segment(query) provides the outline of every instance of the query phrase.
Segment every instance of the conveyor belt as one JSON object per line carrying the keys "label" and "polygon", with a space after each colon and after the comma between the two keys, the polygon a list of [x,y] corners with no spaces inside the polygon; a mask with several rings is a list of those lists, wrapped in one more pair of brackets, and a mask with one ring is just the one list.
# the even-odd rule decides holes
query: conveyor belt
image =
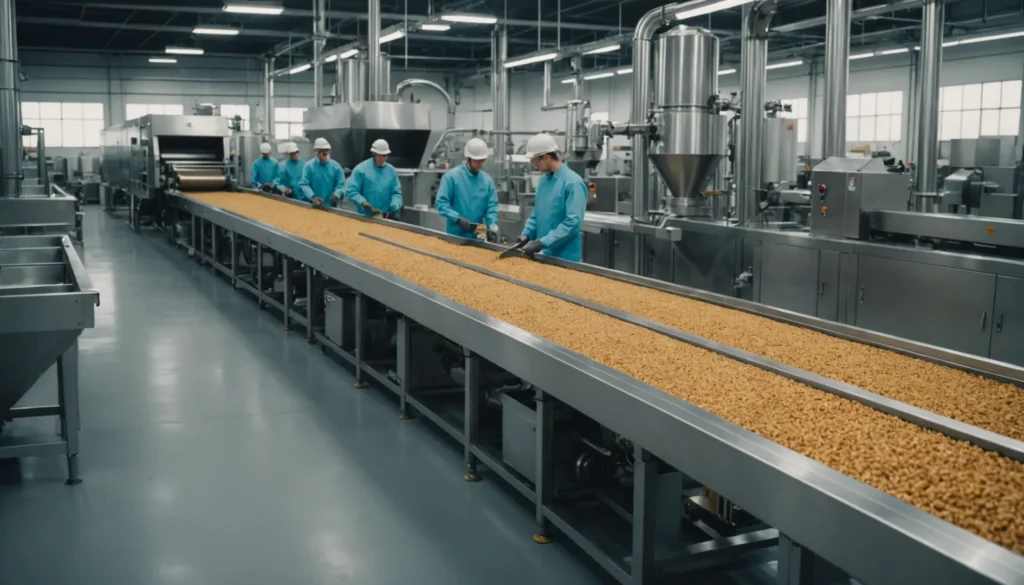
{"label": "conveyor belt", "polygon": [[[258,197],[233,193],[202,193],[192,197],[334,249],[563,346],[660,389],[712,413],[1019,553],[1024,551],[1024,465],[782,377],[562,301],[429,258],[399,252],[387,245],[358,237],[359,230],[399,241],[409,235],[401,230],[373,225]],[[436,241],[450,255],[468,250]],[[510,260],[527,271],[539,265],[523,260]],[[638,292],[630,302],[643,305]],[[942,367],[954,376],[961,372]]]}

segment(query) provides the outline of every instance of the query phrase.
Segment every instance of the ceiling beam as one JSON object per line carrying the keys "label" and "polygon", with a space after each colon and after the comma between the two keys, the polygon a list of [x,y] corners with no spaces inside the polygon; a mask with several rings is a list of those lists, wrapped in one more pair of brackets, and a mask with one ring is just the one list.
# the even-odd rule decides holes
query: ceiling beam
{"label": "ceiling beam", "polygon": [[[107,3],[87,1],[85,2],[55,2],[51,4],[70,6],[122,10],[128,10],[219,15],[226,14],[220,7],[200,7],[183,5],[135,4]],[[581,23],[563,22],[559,23],[546,20],[539,23],[542,28],[555,28],[559,26],[563,29],[608,32],[618,32],[618,26]],[[430,16],[422,15],[381,12],[381,20],[419,22],[427,20]],[[369,15],[365,12],[328,10],[324,13],[328,18],[341,19],[367,20]],[[285,8],[280,16],[287,17],[296,17],[313,18],[313,10]],[[532,20],[510,19],[499,19],[499,23],[509,26],[537,27],[538,23]]]}
{"label": "ceiling beam", "polygon": [[[18,23],[27,24],[36,24],[46,26],[58,26],[84,28],[115,29],[131,30],[153,32],[167,32],[192,34],[193,26],[167,26],[156,24],[135,24],[91,21],[66,18],[20,16],[16,17]],[[241,28],[239,36],[283,38],[297,38],[300,36],[286,31],[259,29]],[[354,40],[358,37],[353,34],[328,33],[327,38],[347,41]]]}

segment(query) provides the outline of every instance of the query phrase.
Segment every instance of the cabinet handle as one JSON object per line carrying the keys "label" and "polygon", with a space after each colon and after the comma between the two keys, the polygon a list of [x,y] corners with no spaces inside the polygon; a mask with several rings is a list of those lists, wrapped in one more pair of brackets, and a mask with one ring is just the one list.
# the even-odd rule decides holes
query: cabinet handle
{"label": "cabinet handle", "polygon": [[825,281],[821,281],[820,284],[819,291],[819,295],[822,296],[825,294]]}
{"label": "cabinet handle", "polygon": [[1003,328],[1004,314],[1005,313],[1000,313],[996,324],[995,329],[997,333],[1001,333]]}
{"label": "cabinet handle", "polygon": [[987,311],[984,311],[982,316],[981,323],[981,331],[983,331],[986,329],[987,317]]}
{"label": "cabinet handle", "polygon": [[865,286],[861,286],[859,290],[859,302],[861,303],[865,302],[864,301]]}

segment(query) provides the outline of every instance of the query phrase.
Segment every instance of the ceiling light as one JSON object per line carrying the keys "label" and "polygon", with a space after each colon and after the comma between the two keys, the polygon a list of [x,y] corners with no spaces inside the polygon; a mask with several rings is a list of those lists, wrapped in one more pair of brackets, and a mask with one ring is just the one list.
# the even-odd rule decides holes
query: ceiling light
{"label": "ceiling light", "polygon": [[778,69],[802,65],[804,61],[800,60],[795,60],[769,65],[766,68],[766,70]]}
{"label": "ceiling light", "polygon": [[447,14],[440,17],[441,20],[458,23],[475,24],[495,24],[499,20],[495,17],[486,15],[460,14]]}
{"label": "ceiling light", "polygon": [[203,55],[205,51],[201,48],[169,46],[165,48],[165,53],[169,54],[190,55]]}
{"label": "ceiling light", "polygon": [[177,59],[173,58],[150,57],[148,60],[151,63],[161,63],[170,64],[177,63]]}
{"label": "ceiling light", "polygon": [[619,75],[624,75],[633,73],[633,69],[634,68],[631,67],[627,68],[619,69],[615,72]]}
{"label": "ceiling light", "polygon": [[338,54],[333,54],[329,55],[323,59],[324,63],[330,63],[336,61],[338,58]]}
{"label": "ceiling light", "polygon": [[585,80],[593,80],[612,77],[615,75],[615,71],[609,71],[587,75],[582,78]]}
{"label": "ceiling light", "polygon": [[736,73],[737,70],[734,68],[730,68],[728,69],[723,69],[718,71],[719,76],[723,75],[727,75]]}
{"label": "ceiling light", "polygon": [[621,44],[614,44],[589,50],[584,52],[583,55],[588,55],[599,54],[617,51],[621,48]]}
{"label": "ceiling light", "polygon": [[403,38],[406,34],[405,30],[400,29],[384,35],[379,38],[379,44],[383,44],[387,43]]}
{"label": "ceiling light", "polygon": [[427,23],[421,25],[420,29],[424,31],[438,32],[442,32],[449,31],[451,27],[447,24],[439,23]]}
{"label": "ceiling light", "polygon": [[867,58],[874,56],[874,52],[866,52],[868,53],[853,54],[848,57],[849,60],[855,60]]}
{"label": "ceiling light", "polygon": [[353,48],[342,52],[338,56],[339,59],[347,59],[353,57],[359,53],[359,49]]}
{"label": "ceiling light", "polygon": [[512,60],[504,62],[504,68],[508,69],[514,67],[557,59],[558,55],[557,51],[551,53],[546,53]]}
{"label": "ceiling light", "polygon": [[675,14],[676,20],[683,20],[743,5],[753,1],[754,0],[721,0],[721,1],[698,7],[687,10],[683,10]]}
{"label": "ceiling light", "polygon": [[196,27],[192,29],[193,34],[206,35],[234,36],[239,34],[240,30],[236,29],[221,27]]}
{"label": "ceiling light", "polygon": [[296,74],[308,70],[312,67],[312,63],[305,63],[305,64],[297,66],[289,70],[287,74]]}
{"label": "ceiling light", "polygon": [[889,55],[907,53],[911,50],[908,48],[904,47],[902,48],[898,48],[880,51],[876,54],[881,55]]}
{"label": "ceiling light", "polygon": [[575,78],[571,77],[561,80],[561,83],[564,84],[572,84],[575,80]]}
{"label": "ceiling light", "polygon": [[279,15],[283,13],[284,8],[279,5],[259,3],[250,3],[230,3],[223,5],[223,11],[231,13],[254,14],[265,15]]}
{"label": "ceiling light", "polygon": [[1024,31],[1017,31],[1013,32],[992,35],[963,39],[959,40],[958,44],[961,45],[998,40],[1017,37],[1024,36]]}

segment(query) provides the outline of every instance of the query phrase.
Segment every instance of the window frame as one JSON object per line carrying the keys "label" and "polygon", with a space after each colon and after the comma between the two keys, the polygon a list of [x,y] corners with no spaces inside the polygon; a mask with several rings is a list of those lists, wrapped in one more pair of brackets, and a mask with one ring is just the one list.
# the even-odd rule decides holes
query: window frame
{"label": "window frame", "polygon": [[[19,105],[22,115],[22,124],[37,128],[44,128],[47,147],[60,148],[99,148],[102,144],[101,134],[106,122],[105,105],[101,102],[82,102],[24,101]],[[38,144],[37,135],[22,136],[22,148],[36,148]],[[67,140],[68,136],[74,136],[75,140]]]}
{"label": "window frame", "polygon": [[939,104],[938,136],[940,141],[959,139],[976,139],[982,137],[996,137],[1017,136],[1019,131],[1021,107],[1022,79],[1005,79],[994,81],[944,86],[940,88]]}

